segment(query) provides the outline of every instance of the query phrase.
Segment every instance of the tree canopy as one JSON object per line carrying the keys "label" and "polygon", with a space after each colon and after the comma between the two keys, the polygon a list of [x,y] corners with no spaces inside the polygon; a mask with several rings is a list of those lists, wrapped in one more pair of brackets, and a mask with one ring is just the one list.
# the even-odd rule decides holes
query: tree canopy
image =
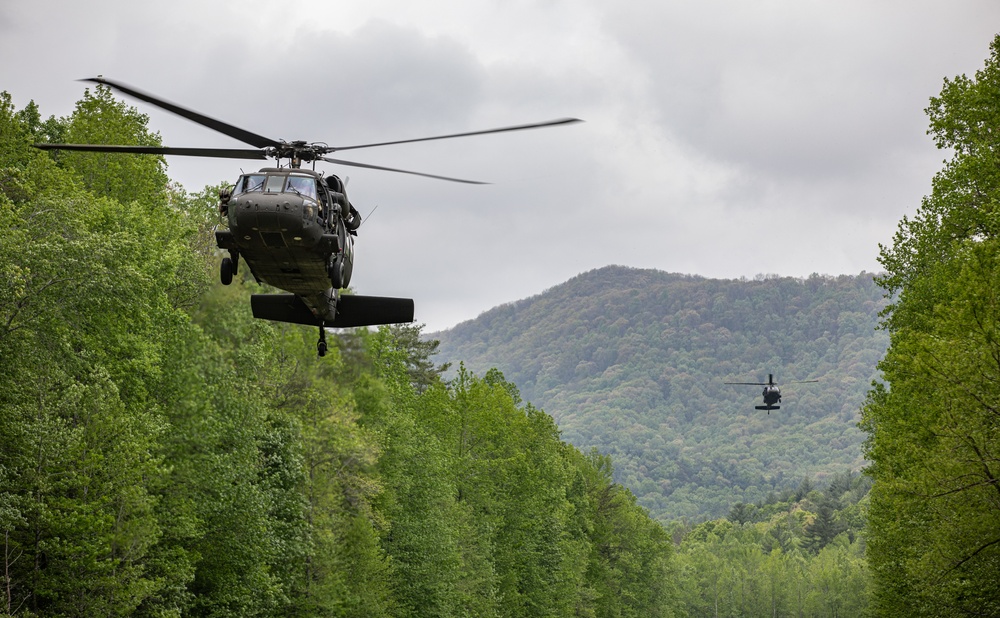
{"label": "tree canopy", "polygon": [[915,217],[902,219],[892,245],[882,248],[880,258],[887,271],[881,282],[899,296],[886,312],[885,325],[892,338],[890,347],[880,366],[886,383],[871,389],[864,411],[864,427],[869,435],[866,450],[875,483],[871,495],[869,558],[873,574],[875,609],[880,616],[1000,615],[1000,590],[996,577],[1000,556],[1000,471],[995,454],[1000,450],[1000,390],[1000,332],[1000,217],[1000,143],[996,131],[1000,117],[1000,35],[992,43],[986,66],[972,77],[946,79],[941,93],[927,108],[935,143],[953,154],[933,180],[932,193],[924,199]]}
{"label": "tree canopy", "polygon": [[608,457],[579,451],[561,440],[552,417],[522,400],[516,387],[495,369],[480,376],[462,368],[451,382],[431,360],[436,344],[421,340],[418,326],[341,332],[327,357],[316,358],[312,329],[254,320],[249,311],[250,282],[214,286],[211,189],[192,195],[169,183],[160,157],[79,153],[51,155],[29,147],[34,140],[55,136],[120,143],[157,143],[141,116],[100,89],[86,93],[72,116],[44,121],[34,104],[16,111],[6,93],[0,96],[0,463],[0,616],[574,616],[674,616],[677,609],[672,539],[614,479]]}

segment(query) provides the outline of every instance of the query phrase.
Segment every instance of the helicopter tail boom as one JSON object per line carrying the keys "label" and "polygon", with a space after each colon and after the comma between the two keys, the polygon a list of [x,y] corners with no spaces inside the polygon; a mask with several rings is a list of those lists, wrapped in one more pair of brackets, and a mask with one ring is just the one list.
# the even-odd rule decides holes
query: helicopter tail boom
{"label": "helicopter tail boom", "polygon": [[413,322],[414,304],[412,299],[353,295],[344,295],[339,298],[335,321],[322,321],[314,315],[300,298],[293,294],[253,294],[251,298],[251,308],[255,318],[306,325],[340,328]]}

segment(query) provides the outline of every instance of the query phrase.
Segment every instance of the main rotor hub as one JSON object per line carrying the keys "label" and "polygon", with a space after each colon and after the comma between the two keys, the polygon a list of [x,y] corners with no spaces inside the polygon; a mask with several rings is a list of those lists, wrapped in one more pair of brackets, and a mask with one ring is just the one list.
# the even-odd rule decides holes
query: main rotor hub
{"label": "main rotor hub", "polygon": [[278,146],[266,148],[265,151],[266,156],[278,159],[290,159],[293,167],[298,168],[301,161],[312,161],[316,160],[329,149],[327,148],[314,145],[301,140],[297,141],[289,142],[282,141]]}

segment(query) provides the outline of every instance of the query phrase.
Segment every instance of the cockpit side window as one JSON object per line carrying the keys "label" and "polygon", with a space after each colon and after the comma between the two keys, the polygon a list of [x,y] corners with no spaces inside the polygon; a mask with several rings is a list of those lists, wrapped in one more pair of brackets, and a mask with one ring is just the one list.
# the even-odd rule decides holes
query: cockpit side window
{"label": "cockpit side window", "polygon": [[296,193],[303,196],[313,199],[317,199],[317,192],[316,183],[313,178],[301,176],[289,176],[286,188],[286,192]]}

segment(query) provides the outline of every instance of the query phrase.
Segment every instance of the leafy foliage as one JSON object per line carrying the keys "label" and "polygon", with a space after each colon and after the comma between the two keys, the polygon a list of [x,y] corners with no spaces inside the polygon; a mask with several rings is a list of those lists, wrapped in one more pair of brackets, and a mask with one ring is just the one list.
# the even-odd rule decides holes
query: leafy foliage
{"label": "leafy foliage", "polygon": [[811,483],[806,478],[797,490],[790,489],[759,503],[734,505],[729,518],[707,521],[690,528],[674,524],[674,534],[681,536],[677,559],[682,607],[688,616],[748,615],[753,616],[861,616],[867,609],[869,580],[864,557],[863,516],[858,516],[867,507],[868,478],[845,473],[836,475],[823,491],[810,489]]}
{"label": "leafy foliage", "polygon": [[[123,204],[136,200],[149,204],[162,198],[167,186],[166,165],[162,156],[67,151],[56,154],[60,162],[77,173],[87,188],[96,194],[109,197]],[[74,113],[63,122],[65,129],[62,136],[70,143],[112,144],[162,146],[158,135],[150,134],[146,127],[148,117],[114,98],[108,86],[98,85],[93,92],[85,90],[83,99],[77,103]]]}
{"label": "leafy foliage", "polygon": [[930,100],[931,132],[939,147],[951,149],[954,155],[934,180],[932,194],[925,198],[915,218],[903,218],[891,247],[883,247],[880,259],[886,267],[885,285],[898,292],[898,299],[886,313],[886,324],[892,343],[881,365],[886,385],[873,387],[864,410],[864,427],[870,436],[865,449],[872,462],[869,472],[875,480],[871,501],[869,557],[875,586],[874,603],[878,616],[1000,615],[1000,592],[995,575],[1000,564],[1000,485],[997,481],[998,421],[998,307],[1000,303],[1000,240],[996,206],[1000,195],[999,146],[995,130],[1000,114],[1000,39],[991,44],[991,57],[973,79],[963,76],[945,82],[941,95]]}

